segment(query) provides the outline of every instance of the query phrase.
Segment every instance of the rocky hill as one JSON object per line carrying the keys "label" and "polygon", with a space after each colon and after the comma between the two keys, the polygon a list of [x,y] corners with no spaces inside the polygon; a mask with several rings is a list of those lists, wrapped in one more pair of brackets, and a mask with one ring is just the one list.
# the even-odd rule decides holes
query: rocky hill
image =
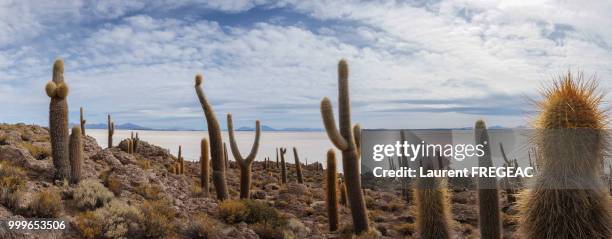
{"label": "rocky hill", "polygon": [[[253,169],[252,201],[229,200],[219,204],[212,189],[210,197],[204,197],[199,185],[200,165],[196,162],[185,162],[185,172],[181,175],[171,173],[169,169],[177,158],[164,149],[141,140],[134,154],[128,154],[121,148],[126,146],[124,140],[117,147],[102,149],[92,137],[84,136],[84,151],[83,180],[77,185],[52,180],[54,170],[51,157],[48,130],[42,127],[22,124],[12,125],[2,124],[0,131],[0,219],[45,218],[59,218],[68,222],[67,230],[50,232],[0,231],[0,238],[117,238],[121,237],[138,238],[350,238],[350,210],[345,206],[340,206],[340,231],[328,232],[323,173],[318,164],[305,165],[304,170],[305,184],[297,184],[293,163],[288,165],[289,184],[281,185],[277,180],[279,171],[274,161],[266,167],[262,161],[254,162]],[[370,220],[382,238],[412,238],[416,226],[413,205],[401,198],[400,192],[383,192],[366,189],[365,194]],[[477,204],[475,192],[457,188],[452,189],[453,232],[457,238],[477,238]],[[239,193],[239,171],[234,162],[230,162],[227,177],[231,198],[237,200]],[[506,238],[514,229],[511,217],[504,216]],[[505,206],[504,211],[513,210]]]}

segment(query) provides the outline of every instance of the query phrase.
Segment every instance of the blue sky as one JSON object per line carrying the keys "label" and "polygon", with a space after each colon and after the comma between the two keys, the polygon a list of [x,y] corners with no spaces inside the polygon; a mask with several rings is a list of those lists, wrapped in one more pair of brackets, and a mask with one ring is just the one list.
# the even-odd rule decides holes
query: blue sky
{"label": "blue sky", "polygon": [[318,106],[323,96],[336,100],[336,63],[344,57],[349,61],[353,119],[367,128],[430,128],[470,126],[476,119],[485,119],[491,125],[515,126],[528,124],[534,109],[528,102],[556,75],[569,70],[582,70],[588,75],[597,74],[604,92],[612,87],[612,2],[603,0],[578,3],[571,1],[473,1],[469,0],[411,1],[270,1],[266,0],[210,1],[75,1],[1,1],[0,9],[0,99],[3,103],[0,122],[21,122],[47,125],[49,99],[44,93],[44,85],[51,77],[52,61],[59,56],[65,60],[65,76],[71,90],[68,98],[72,123],[78,120],[78,107],[84,106],[89,123],[105,122],[105,115],[111,113],[118,124],[129,122],[156,128],[178,127],[204,129],[203,115],[193,88],[194,74],[203,73],[205,90],[220,119],[232,111],[236,126],[251,126],[256,118],[274,128],[295,127],[322,127]]}

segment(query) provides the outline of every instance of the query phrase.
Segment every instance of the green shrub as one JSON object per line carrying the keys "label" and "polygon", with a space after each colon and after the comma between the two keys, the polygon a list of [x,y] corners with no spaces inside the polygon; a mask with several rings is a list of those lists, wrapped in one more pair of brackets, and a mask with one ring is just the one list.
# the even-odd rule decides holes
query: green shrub
{"label": "green shrub", "polygon": [[41,218],[55,218],[59,216],[62,209],[62,205],[60,193],[58,191],[49,189],[44,191],[38,192],[30,203],[28,207],[28,211],[31,216]]}
{"label": "green shrub", "polygon": [[114,196],[112,192],[105,187],[101,183],[94,179],[87,179],[80,182],[77,186],[74,192],[74,199],[77,207],[88,210],[98,208],[103,206],[111,200]]}

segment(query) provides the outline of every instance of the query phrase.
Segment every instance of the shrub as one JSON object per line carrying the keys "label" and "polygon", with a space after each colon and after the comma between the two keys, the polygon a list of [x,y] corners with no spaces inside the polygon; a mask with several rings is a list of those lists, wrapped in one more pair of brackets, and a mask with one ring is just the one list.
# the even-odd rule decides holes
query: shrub
{"label": "shrub", "polygon": [[147,184],[139,186],[135,190],[135,191],[146,199],[149,200],[159,200],[163,199],[164,195],[162,189],[158,186]]}
{"label": "shrub", "polygon": [[258,223],[252,226],[252,230],[262,239],[283,239],[288,237],[285,237],[286,231],[282,230],[279,230],[278,228],[268,225],[262,223]]}
{"label": "shrub", "polygon": [[221,218],[226,222],[232,224],[240,222],[246,221],[249,214],[248,208],[246,206],[241,200],[225,200],[219,204],[219,213]]}
{"label": "shrub", "polygon": [[33,144],[29,142],[24,142],[20,145],[24,148],[35,158],[39,160],[43,160],[48,157],[51,156],[51,148],[47,147],[39,146]]}
{"label": "shrub", "polygon": [[243,202],[245,206],[246,206],[248,210],[248,214],[245,222],[250,223],[262,223],[276,227],[279,226],[283,226],[287,223],[281,216],[279,212],[275,209],[270,206],[266,203],[260,201],[250,200],[244,200]]}
{"label": "shrub", "polygon": [[38,192],[28,206],[28,210],[31,216],[42,218],[54,218],[58,217],[62,209],[62,205],[60,193],[58,191],[49,189],[44,191]]}
{"label": "shrub", "polygon": [[116,195],[119,196],[124,187],[123,183],[118,179],[116,177],[110,176],[108,178],[107,176],[106,184],[107,188]]}
{"label": "shrub", "polygon": [[74,196],[75,202],[78,207],[82,209],[93,209],[104,206],[107,203],[113,198],[113,193],[106,188],[101,183],[94,179],[87,179],[80,182],[77,186],[74,192]]}
{"label": "shrub", "polygon": [[25,185],[27,178],[25,171],[20,167],[12,165],[9,161],[0,161],[0,188],[6,190],[11,193],[23,188]]}
{"label": "shrub", "polygon": [[188,238],[197,239],[212,239],[223,238],[223,236],[220,232],[219,225],[205,214],[204,213],[200,213],[191,218],[190,217],[190,221],[185,233]]}
{"label": "shrub", "polygon": [[84,238],[98,238],[102,237],[107,238],[123,238],[136,235],[140,229],[137,226],[142,217],[140,212],[137,208],[130,206],[125,203],[118,200],[113,200],[105,206],[94,211],[90,211],[79,214],[75,223],[78,230]]}
{"label": "shrub", "polygon": [[165,200],[147,200],[141,205],[142,219],[141,224],[143,227],[144,233],[147,238],[166,238],[171,236],[175,234],[175,230],[174,221],[176,216],[176,212],[173,208],[169,201]]}
{"label": "shrub", "polygon": [[13,210],[14,211],[22,208],[19,207],[19,202],[23,200],[23,192],[20,190],[15,191],[11,192],[7,189],[6,188],[2,188],[1,190],[0,188],[0,204],[4,205],[5,207]]}

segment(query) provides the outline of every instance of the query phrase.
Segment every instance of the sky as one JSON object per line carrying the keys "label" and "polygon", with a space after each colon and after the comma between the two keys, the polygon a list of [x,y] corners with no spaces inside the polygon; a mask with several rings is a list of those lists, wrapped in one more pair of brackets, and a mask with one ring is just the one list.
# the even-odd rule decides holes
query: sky
{"label": "sky", "polygon": [[204,75],[204,89],[224,128],[226,114],[232,112],[235,126],[253,126],[256,119],[273,128],[301,127],[322,128],[319,105],[324,95],[331,98],[337,113],[337,62],[344,57],[348,62],[353,121],[361,123],[363,128],[438,128],[471,126],[477,119],[484,119],[489,125],[516,126],[528,125],[536,111],[531,100],[539,100],[539,93],[558,75],[568,71],[583,71],[586,76],[597,75],[602,91],[609,91],[612,85],[612,1],[554,1],[550,0],[506,1],[439,0],[431,1],[380,1],[222,0],[101,1],[89,0],[55,1],[1,0],[0,5],[0,100],[3,106],[0,112],[0,122],[48,125],[49,99],[44,92],[44,85],[51,77],[53,60],[61,57],[65,62],[65,78],[70,88],[69,100],[70,122],[78,122],[79,107],[84,107],[88,123],[104,123],[109,113],[117,124],[132,122],[146,127],[204,129],[205,121],[193,87],[195,74]]}

